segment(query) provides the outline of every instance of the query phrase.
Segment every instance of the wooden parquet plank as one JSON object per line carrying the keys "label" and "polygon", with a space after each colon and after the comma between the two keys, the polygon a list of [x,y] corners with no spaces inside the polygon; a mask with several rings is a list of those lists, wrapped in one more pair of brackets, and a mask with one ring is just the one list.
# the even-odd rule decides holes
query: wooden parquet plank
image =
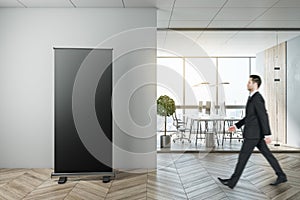
{"label": "wooden parquet plank", "polygon": [[300,190],[297,190],[299,191],[288,198],[286,199],[289,200],[299,200],[300,198]]}
{"label": "wooden parquet plank", "polygon": [[[212,192],[208,193],[208,196],[205,192],[203,195],[202,197],[201,195],[201,199],[210,200],[221,200],[219,199],[225,200],[229,200],[225,193],[224,194],[223,190],[219,189],[221,190],[214,190],[214,192]],[[197,197],[196,198],[192,198],[193,200],[197,200],[197,198],[199,199],[199,197]],[[211,193],[211,197],[210,195]]]}
{"label": "wooden parquet plank", "polygon": [[1,186],[8,183],[9,182],[19,176],[25,173],[31,169],[11,169],[3,168],[1,169],[0,167],[0,186]]}
{"label": "wooden parquet plank", "polygon": [[106,198],[107,199],[115,200],[129,198],[134,198],[138,195],[141,196],[146,197],[146,184],[141,184],[143,185],[134,186],[136,187],[131,187],[129,188],[116,191],[116,190],[112,192],[110,190]]}
{"label": "wooden parquet plank", "polygon": [[9,190],[11,189],[5,188],[0,188],[0,199],[7,200],[13,200],[20,199],[24,196],[26,195],[19,195],[11,191]]}
{"label": "wooden parquet plank", "polygon": [[30,174],[31,170],[24,170],[27,171],[23,174],[17,177],[6,184],[1,186],[0,189],[0,196],[4,197],[8,199],[21,199],[23,198],[41,184],[45,181],[42,176],[34,175]]}
{"label": "wooden parquet plank", "polygon": [[111,183],[105,184],[100,181],[92,180],[94,181],[81,181],[77,184],[76,185],[68,195],[66,199],[66,200],[73,199],[91,199],[89,200],[98,199],[105,199],[106,196],[110,187]]}
{"label": "wooden parquet plank", "polygon": [[57,184],[57,181],[55,180],[49,180],[49,179],[42,184],[29,193],[24,199],[25,200],[48,199],[58,199],[64,199],[71,191],[78,182],[79,181],[68,181],[67,183],[63,184]]}
{"label": "wooden parquet plank", "polygon": [[280,200],[285,199],[296,198],[297,196],[300,197],[300,192],[298,188],[290,188],[290,189],[283,191],[285,192],[277,193],[279,194],[275,196],[271,199],[274,200]]}
{"label": "wooden parquet plank", "polygon": [[198,188],[198,190],[195,190],[191,192],[187,192],[188,197],[191,198],[196,198],[196,197],[200,198],[205,197],[206,199],[208,192],[210,195],[214,191],[220,192],[219,187],[219,186],[214,183],[216,182],[210,182],[210,184],[207,184],[207,185],[203,187],[203,185]]}
{"label": "wooden parquet plank", "polygon": [[283,193],[292,188],[293,187],[288,184],[289,183],[284,183],[282,184],[281,184],[275,187],[273,186],[269,186],[271,187],[270,190],[269,190],[266,192],[267,196],[271,198],[272,199],[281,194],[282,193]]}

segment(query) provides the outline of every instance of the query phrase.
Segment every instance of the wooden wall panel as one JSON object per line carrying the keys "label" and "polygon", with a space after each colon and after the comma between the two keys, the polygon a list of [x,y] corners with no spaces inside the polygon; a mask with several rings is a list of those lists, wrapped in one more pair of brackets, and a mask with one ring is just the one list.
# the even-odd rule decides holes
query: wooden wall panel
{"label": "wooden wall panel", "polygon": [[[273,141],[276,141],[278,135],[278,142],[286,145],[286,42],[280,44],[269,49],[265,50],[265,63],[264,80],[263,85],[265,92],[266,106],[268,111],[270,122],[271,129],[272,131]],[[280,66],[280,70],[276,70],[273,68],[277,65]],[[274,81],[275,77],[276,78],[280,79],[279,83]],[[275,58],[278,57],[278,59]]]}

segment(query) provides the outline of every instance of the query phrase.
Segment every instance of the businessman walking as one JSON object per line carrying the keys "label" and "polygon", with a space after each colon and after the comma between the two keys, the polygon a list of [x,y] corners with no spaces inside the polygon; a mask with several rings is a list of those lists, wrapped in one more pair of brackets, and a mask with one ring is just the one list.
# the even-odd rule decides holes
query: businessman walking
{"label": "businessman walking", "polygon": [[268,116],[265,106],[264,100],[262,95],[257,91],[261,84],[261,78],[257,75],[250,75],[249,80],[247,84],[247,88],[250,93],[246,106],[246,114],[244,118],[238,122],[233,126],[229,127],[229,131],[233,132],[238,128],[240,128],[244,125],[243,137],[244,139],[239,155],[238,161],[236,165],[235,170],[230,179],[226,179],[218,178],[221,183],[233,189],[237,183],[249,159],[254,148],[257,147],[272,167],[278,177],[276,181],[270,184],[274,186],[287,181],[287,178],[276,159],[270,151],[266,143],[270,143],[271,141],[270,137],[264,137],[271,135]]}

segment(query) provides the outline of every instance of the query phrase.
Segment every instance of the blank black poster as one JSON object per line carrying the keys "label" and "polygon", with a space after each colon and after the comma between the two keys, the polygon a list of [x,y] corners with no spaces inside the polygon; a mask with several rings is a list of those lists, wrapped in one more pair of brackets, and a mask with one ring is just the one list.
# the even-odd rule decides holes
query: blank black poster
{"label": "blank black poster", "polygon": [[54,48],[55,58],[55,119],[54,121],[55,125],[54,132],[55,152],[54,173],[63,173],[112,172],[112,81],[112,49],[60,48]]}

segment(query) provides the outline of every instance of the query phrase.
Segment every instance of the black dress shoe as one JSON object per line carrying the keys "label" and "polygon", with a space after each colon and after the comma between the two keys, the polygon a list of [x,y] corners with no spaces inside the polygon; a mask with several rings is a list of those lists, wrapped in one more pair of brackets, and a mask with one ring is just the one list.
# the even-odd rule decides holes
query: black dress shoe
{"label": "black dress shoe", "polygon": [[278,177],[276,181],[270,184],[270,185],[275,186],[280,184],[281,183],[287,182],[287,178],[285,177]]}
{"label": "black dress shoe", "polygon": [[230,179],[223,179],[218,177],[218,179],[222,184],[227,186],[232,189],[235,187],[229,184]]}

